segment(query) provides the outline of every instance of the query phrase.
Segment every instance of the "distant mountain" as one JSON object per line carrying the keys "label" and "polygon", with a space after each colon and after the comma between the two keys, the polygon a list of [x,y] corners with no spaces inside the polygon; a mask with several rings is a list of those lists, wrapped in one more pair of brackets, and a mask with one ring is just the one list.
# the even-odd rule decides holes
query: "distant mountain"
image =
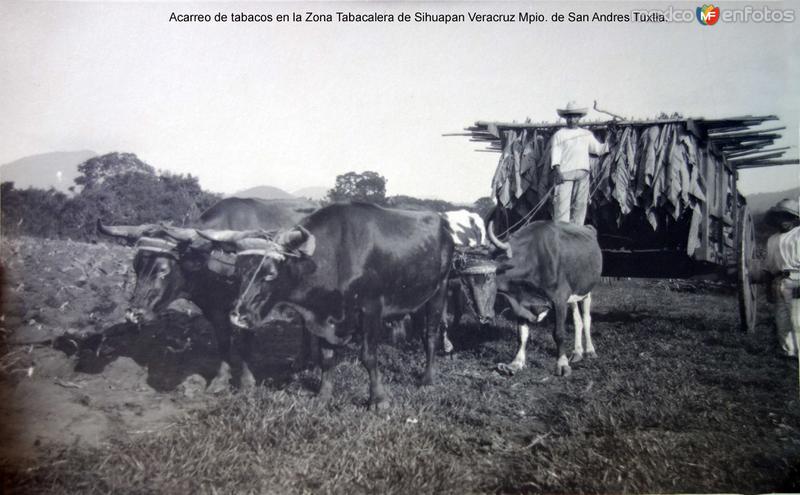
{"label": "distant mountain", "polygon": [[752,194],[746,196],[747,203],[754,215],[755,214],[764,213],[782,199],[787,198],[797,198],[800,194],[800,187],[776,192],[760,193]]}
{"label": "distant mountain", "polygon": [[314,200],[321,200],[326,198],[329,188],[319,186],[315,187],[307,187],[297,190],[292,193],[295,197],[308,198]]}
{"label": "distant mountain", "polygon": [[91,158],[97,156],[95,152],[87,150],[67,152],[54,152],[28,156],[0,166],[0,182],[13,181],[16,189],[23,189],[30,187],[45,189],[52,187],[63,192],[68,192],[68,188],[75,185],[74,180],[78,175],[77,166]]}
{"label": "distant mountain", "polygon": [[230,195],[230,197],[249,198],[274,199],[280,199],[293,198],[293,195],[279,188],[271,186],[262,185],[243,190]]}

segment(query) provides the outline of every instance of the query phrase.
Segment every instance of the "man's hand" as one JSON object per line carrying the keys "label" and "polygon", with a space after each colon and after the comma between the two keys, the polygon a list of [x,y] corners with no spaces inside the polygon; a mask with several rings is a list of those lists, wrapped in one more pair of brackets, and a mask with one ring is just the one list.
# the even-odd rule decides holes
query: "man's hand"
{"label": "man's hand", "polygon": [[560,167],[557,165],[553,167],[553,174],[554,184],[556,185],[560,185],[564,183],[564,178],[561,172],[560,171]]}

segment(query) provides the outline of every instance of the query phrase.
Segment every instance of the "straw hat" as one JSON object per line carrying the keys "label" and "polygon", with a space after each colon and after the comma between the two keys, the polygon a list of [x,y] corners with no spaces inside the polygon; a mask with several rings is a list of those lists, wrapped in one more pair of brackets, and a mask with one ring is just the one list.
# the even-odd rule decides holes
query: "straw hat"
{"label": "straw hat", "polygon": [[588,109],[584,107],[579,107],[575,101],[569,101],[565,108],[561,109],[557,109],[558,116],[565,117],[571,115],[583,116],[587,114]]}
{"label": "straw hat", "polygon": [[800,205],[797,199],[789,199],[787,198],[780,201],[774,206],[768,210],[765,220],[772,225],[777,226],[784,221],[795,221],[800,220]]}

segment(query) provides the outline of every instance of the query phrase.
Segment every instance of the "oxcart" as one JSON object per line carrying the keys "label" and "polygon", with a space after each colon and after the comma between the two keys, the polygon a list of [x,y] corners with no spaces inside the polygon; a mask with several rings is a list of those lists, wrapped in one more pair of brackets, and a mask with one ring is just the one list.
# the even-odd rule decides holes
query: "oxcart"
{"label": "oxcart", "polygon": [[[766,149],[781,136],[777,132],[785,128],[754,129],[771,120],[777,120],[776,116],[744,117],[720,119],[692,119],[675,116],[639,121],[615,120],[580,124],[610,144],[610,153],[592,159],[590,201],[587,222],[595,226],[604,257],[604,275],[613,277],[718,278],[736,281],[742,330],[753,332],[756,322],[757,285],[752,274],[755,263],[755,235],[752,215],[744,197],[737,189],[738,169],[794,164],[799,161],[779,159],[787,148]],[[492,216],[495,234],[501,236],[532,220],[550,218],[549,197],[553,189],[548,144],[553,133],[564,124],[546,123],[516,123],[479,121],[458,134],[489,145],[483,151],[501,153],[492,185],[498,205]]]}

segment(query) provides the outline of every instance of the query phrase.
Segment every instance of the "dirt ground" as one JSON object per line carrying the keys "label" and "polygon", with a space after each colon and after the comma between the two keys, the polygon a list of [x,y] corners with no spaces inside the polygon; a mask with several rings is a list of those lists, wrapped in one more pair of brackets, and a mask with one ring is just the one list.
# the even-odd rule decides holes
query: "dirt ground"
{"label": "dirt ground", "polygon": [[[131,269],[132,249],[114,245],[22,238],[0,242],[4,277],[0,375],[0,486],[22,492],[200,491],[310,492],[509,492],[612,493],[800,490],[800,410],[797,363],[777,356],[767,303],[763,303],[756,335],[739,333],[734,294],[713,286],[663,281],[621,281],[604,285],[595,292],[594,335],[600,358],[576,364],[570,379],[553,377],[553,346],[548,323],[532,337],[528,368],[509,378],[492,370],[495,363],[512,359],[516,340],[510,328],[488,329],[469,324],[454,333],[456,354],[440,360],[440,384],[423,389],[416,385],[423,358],[416,342],[381,349],[381,363],[394,406],[385,418],[365,411],[366,375],[357,363],[355,347],[343,349],[337,371],[337,399],[321,411],[312,402],[317,373],[299,366],[300,341],[291,324],[277,324],[266,334],[242,337],[254,375],[266,384],[254,393],[212,395],[205,387],[220,365],[213,330],[190,302],[180,302],[159,322],[137,328],[122,322],[133,279]],[[205,455],[240,459],[197,464],[197,454],[182,454],[202,447]],[[352,459],[336,449],[343,434],[356,445]],[[396,447],[382,464],[364,461],[389,447]],[[319,448],[333,456],[319,459]],[[92,472],[78,475],[75,465]]]}
{"label": "dirt ground", "polygon": [[[168,428],[187,412],[208,405],[207,383],[217,374],[220,364],[213,330],[194,305],[187,301],[178,301],[160,321],[138,327],[123,322],[127,301],[135,280],[131,265],[133,249],[122,246],[24,238],[3,242],[0,248],[4,262],[4,280],[2,326],[5,348],[0,367],[3,373],[0,383],[0,457],[30,459],[57,446],[99,447],[124,436],[155,432]],[[272,330],[268,356],[252,356],[249,364],[258,379],[278,383],[289,379],[293,363],[301,349],[290,326],[277,323]]]}

